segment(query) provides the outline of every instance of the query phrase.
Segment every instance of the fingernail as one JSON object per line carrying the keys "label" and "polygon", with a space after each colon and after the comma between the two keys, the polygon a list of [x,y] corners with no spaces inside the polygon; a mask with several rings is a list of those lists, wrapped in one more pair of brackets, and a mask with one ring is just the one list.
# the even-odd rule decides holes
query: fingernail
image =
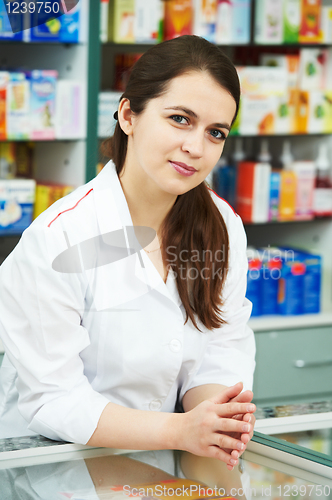
{"label": "fingernail", "polygon": [[244,444],[239,442],[237,444],[237,449],[239,450],[243,450]]}
{"label": "fingernail", "polygon": [[256,411],[255,410],[255,405],[251,404],[250,403],[247,407],[247,411],[250,412]]}
{"label": "fingernail", "polygon": [[249,432],[250,427],[249,426],[248,424],[244,424],[242,428],[242,431],[245,432]]}
{"label": "fingernail", "polygon": [[250,423],[252,419],[250,415],[248,422]]}
{"label": "fingernail", "polygon": [[230,463],[233,465],[235,465],[237,461],[233,459],[230,459]]}

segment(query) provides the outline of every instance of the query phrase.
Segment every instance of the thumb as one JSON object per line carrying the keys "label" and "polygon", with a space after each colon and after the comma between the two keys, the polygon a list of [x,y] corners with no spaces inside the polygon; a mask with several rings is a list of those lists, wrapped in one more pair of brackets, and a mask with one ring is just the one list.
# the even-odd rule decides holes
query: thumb
{"label": "thumb", "polygon": [[241,392],[243,388],[243,384],[244,383],[240,382],[236,384],[223,390],[217,395],[210,399],[210,401],[216,404],[221,404],[226,403],[231,399],[239,395]]}

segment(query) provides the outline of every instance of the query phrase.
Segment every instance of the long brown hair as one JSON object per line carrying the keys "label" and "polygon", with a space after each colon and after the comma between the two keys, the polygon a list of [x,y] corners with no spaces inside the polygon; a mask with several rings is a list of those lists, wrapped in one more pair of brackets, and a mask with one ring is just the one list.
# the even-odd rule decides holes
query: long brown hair
{"label": "long brown hair", "polygon": [[[179,295],[186,312],[186,323],[189,318],[197,329],[201,332],[194,315],[196,314],[200,322],[208,329],[218,328],[225,322],[220,315],[223,303],[222,296],[222,289],[227,275],[229,244],[227,228],[222,216],[214,202],[206,184],[203,182],[187,193],[178,196],[174,205],[165,218],[160,229],[162,257],[165,265],[170,266],[175,274]],[[131,109],[136,116],[142,113],[148,101],[161,95],[167,90],[167,86],[172,79],[190,71],[207,71],[221,87],[227,90],[235,100],[236,111],[232,124],[238,112],[240,96],[240,87],[236,69],[230,60],[218,47],[199,37],[186,35],[155,45],[142,55],[133,67],[125,91],[120,97],[129,99]],[[117,122],[113,137],[103,142],[102,153],[113,160],[119,177],[125,161],[127,149],[127,136]],[[180,258],[185,254],[187,259]]]}

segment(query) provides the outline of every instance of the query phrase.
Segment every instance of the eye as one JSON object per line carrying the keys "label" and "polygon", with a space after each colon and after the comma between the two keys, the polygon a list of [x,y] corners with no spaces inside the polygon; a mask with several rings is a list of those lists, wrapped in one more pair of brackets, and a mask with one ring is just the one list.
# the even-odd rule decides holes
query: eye
{"label": "eye", "polygon": [[211,130],[211,133],[212,137],[221,140],[225,140],[227,136],[226,135],[225,133],[217,129],[213,130]]}
{"label": "eye", "polygon": [[170,118],[175,121],[175,122],[180,124],[184,123],[183,121],[184,119],[186,123],[188,123],[188,119],[183,116],[179,115],[172,115]]}

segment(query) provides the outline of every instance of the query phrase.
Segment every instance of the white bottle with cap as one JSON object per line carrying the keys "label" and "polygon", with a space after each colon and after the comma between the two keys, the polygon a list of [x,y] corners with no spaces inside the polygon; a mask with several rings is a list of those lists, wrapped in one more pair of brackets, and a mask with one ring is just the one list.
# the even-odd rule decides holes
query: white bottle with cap
{"label": "white bottle with cap", "polygon": [[332,194],[331,171],[331,161],[328,156],[328,148],[326,143],[321,143],[319,147],[319,153],[315,163],[316,169],[316,179],[315,183],[313,205],[314,215],[317,217],[323,217],[332,216]]}

